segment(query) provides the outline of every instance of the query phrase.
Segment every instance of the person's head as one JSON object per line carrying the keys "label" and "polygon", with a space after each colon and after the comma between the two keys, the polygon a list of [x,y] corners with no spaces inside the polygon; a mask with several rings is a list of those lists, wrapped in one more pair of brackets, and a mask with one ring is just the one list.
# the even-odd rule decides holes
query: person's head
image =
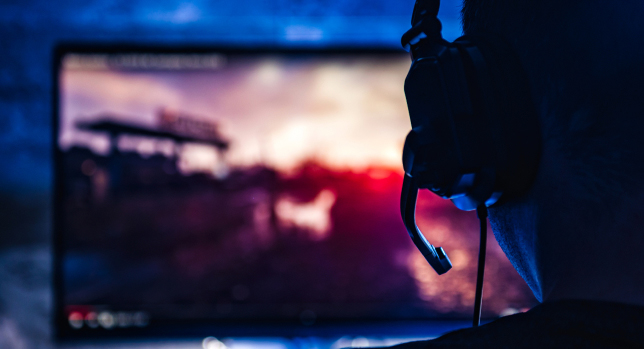
{"label": "person's head", "polygon": [[[632,278],[644,262],[644,227],[640,228],[639,223],[644,223],[644,177],[644,19],[644,4],[637,1],[612,2],[595,0],[464,0],[462,19],[465,34],[492,33],[505,39],[517,53],[529,78],[532,97],[540,117],[543,151],[536,179],[528,193],[519,199],[490,209],[490,220],[497,239],[515,267],[528,283],[538,299],[582,298],[615,300],[614,288],[631,287],[628,294],[641,295],[644,288],[644,277]],[[638,301],[626,295],[623,301],[644,303],[644,296]]]}

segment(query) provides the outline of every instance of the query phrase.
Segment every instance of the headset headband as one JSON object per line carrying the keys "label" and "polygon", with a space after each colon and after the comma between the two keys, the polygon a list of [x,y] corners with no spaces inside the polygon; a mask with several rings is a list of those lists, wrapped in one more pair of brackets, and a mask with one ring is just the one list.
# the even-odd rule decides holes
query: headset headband
{"label": "headset headband", "polygon": [[440,4],[440,0],[420,0],[415,2],[411,23],[413,27],[403,35],[401,41],[402,45],[407,51],[411,51],[411,46],[416,44],[421,40],[427,38],[437,40],[442,40],[442,26],[438,18],[438,13]]}

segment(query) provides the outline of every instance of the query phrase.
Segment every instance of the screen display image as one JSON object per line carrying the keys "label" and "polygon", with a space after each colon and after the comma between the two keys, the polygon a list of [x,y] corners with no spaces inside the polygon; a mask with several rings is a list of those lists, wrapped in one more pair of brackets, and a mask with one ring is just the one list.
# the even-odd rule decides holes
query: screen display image
{"label": "screen display image", "polygon": [[[216,51],[211,53],[63,53],[58,70],[57,153],[57,301],[59,326],[67,333],[93,333],[143,330],[169,324],[205,324],[282,323],[311,328],[326,323],[470,318],[473,304],[478,246],[478,221],[474,212],[463,212],[426,191],[419,193],[417,222],[431,244],[444,247],[453,262],[453,270],[439,277],[414,247],[401,221],[399,204],[402,175],[401,156],[404,139],[410,127],[403,86],[410,63],[407,54],[394,52],[255,52],[229,53]],[[532,294],[490,236],[484,288],[484,316],[493,317],[519,311],[535,304]]]}

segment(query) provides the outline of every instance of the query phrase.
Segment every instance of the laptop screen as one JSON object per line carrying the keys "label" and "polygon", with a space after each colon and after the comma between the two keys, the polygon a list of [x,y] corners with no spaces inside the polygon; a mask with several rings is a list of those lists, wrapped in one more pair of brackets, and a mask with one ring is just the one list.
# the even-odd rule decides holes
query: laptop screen
{"label": "laptop screen", "polygon": [[[402,179],[401,156],[404,139],[410,127],[403,88],[410,58],[401,52],[313,51],[253,52],[217,50],[174,51],[144,50],[122,51],[65,50],[59,55],[56,121],[56,299],[58,332],[66,336],[154,333],[154,329],[209,326],[209,334],[219,326],[241,326],[249,333],[267,323],[312,329],[325,324],[464,319],[472,315],[478,245],[478,220],[473,212],[462,212],[428,193],[420,193],[417,222],[432,244],[444,247],[455,266],[447,275],[437,276],[413,245],[400,219],[399,202]],[[535,303],[530,292],[491,237],[489,245],[484,296],[484,315],[491,317],[516,312]]]}

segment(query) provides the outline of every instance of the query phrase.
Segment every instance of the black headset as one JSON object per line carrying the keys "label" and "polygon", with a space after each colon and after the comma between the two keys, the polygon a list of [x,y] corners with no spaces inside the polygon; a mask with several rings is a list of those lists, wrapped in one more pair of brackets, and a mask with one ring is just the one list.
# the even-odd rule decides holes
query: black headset
{"label": "black headset", "polygon": [[414,243],[439,275],[451,269],[451,262],[442,247],[436,248],[427,241],[416,225],[415,209],[418,190],[425,188],[446,199],[450,199],[460,210],[477,210],[481,222],[481,241],[476,297],[474,326],[479,325],[483,272],[484,268],[487,207],[501,204],[525,193],[536,175],[541,149],[540,129],[536,109],[532,101],[528,81],[517,56],[506,42],[492,34],[470,35],[463,36],[450,43],[442,38],[440,22],[437,17],[440,0],[416,0],[412,19],[412,28],[402,36],[402,46],[411,53],[412,65],[405,81],[405,91],[412,128],[406,139],[403,152],[404,179],[401,197],[401,214],[406,227]]}

